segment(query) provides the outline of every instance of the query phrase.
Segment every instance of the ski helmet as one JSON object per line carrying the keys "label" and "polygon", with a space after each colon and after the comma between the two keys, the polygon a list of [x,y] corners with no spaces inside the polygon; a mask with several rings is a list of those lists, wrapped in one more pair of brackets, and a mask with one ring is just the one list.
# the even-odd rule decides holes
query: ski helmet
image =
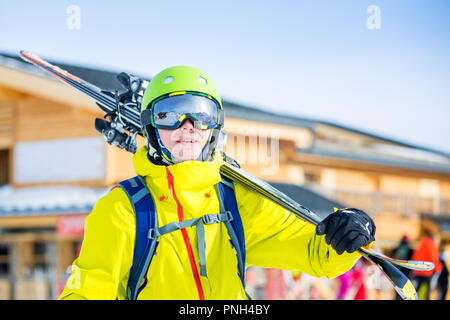
{"label": "ski helmet", "polygon": [[[220,96],[216,87],[208,75],[196,68],[188,66],[175,66],[163,70],[153,77],[145,90],[141,106],[141,121],[143,134],[146,139],[146,143],[149,150],[149,158],[151,162],[160,165],[169,165],[174,163],[172,156],[165,147],[160,140],[156,124],[152,113],[156,104],[169,97],[190,95],[195,96],[201,96],[214,102],[215,107],[217,114],[216,119],[216,123],[206,127],[212,130],[209,138],[197,160],[204,161],[211,161],[216,151],[224,121],[224,114]],[[194,116],[187,113],[181,117],[175,126],[189,119],[194,122],[198,119]]]}

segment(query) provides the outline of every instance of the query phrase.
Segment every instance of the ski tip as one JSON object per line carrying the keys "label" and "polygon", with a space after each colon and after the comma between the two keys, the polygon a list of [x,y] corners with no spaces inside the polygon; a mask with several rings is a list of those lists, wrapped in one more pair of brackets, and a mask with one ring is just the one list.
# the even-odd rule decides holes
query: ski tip
{"label": "ski tip", "polygon": [[30,54],[29,52],[24,50],[20,50],[19,53],[18,57],[19,56],[22,59],[26,61],[28,61],[28,56],[29,58]]}
{"label": "ski tip", "polygon": [[402,288],[398,288],[400,289],[398,292],[402,297],[405,300],[418,300],[418,296],[414,286],[409,279]]}
{"label": "ski tip", "polygon": [[19,53],[19,57],[21,57],[23,59],[38,59],[40,58],[36,55],[28,51],[24,50],[20,50]]}
{"label": "ski tip", "polygon": [[403,264],[398,264],[402,266],[413,270],[424,271],[429,271],[434,269],[435,267],[434,263],[428,261],[424,261],[408,260]]}
{"label": "ski tip", "polygon": [[434,263],[426,261],[423,261],[423,263],[427,268],[427,270],[433,270],[435,267]]}

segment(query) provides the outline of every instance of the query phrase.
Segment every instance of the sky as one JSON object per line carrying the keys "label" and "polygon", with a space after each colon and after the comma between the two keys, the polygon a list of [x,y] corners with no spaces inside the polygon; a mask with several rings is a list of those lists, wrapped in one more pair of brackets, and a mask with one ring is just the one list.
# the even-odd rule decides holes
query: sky
{"label": "sky", "polygon": [[247,0],[211,1],[124,1],[86,0],[32,1],[0,1],[0,51],[12,54],[24,49],[51,60],[116,71],[125,71],[151,77],[166,67],[177,65],[192,65],[205,71],[215,82],[223,99],[274,112],[331,122],[409,143],[450,152],[450,0],[369,0],[251,1]]}

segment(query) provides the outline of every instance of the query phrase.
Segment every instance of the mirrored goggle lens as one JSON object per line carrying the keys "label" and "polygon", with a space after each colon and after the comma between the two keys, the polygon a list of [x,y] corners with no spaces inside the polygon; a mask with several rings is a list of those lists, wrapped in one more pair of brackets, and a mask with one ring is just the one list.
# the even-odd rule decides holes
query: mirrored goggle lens
{"label": "mirrored goggle lens", "polygon": [[174,129],[181,125],[186,118],[191,119],[197,128],[208,129],[216,127],[218,123],[218,107],[214,100],[204,96],[188,94],[170,96],[158,101],[151,106],[152,123],[156,128],[167,129]]}

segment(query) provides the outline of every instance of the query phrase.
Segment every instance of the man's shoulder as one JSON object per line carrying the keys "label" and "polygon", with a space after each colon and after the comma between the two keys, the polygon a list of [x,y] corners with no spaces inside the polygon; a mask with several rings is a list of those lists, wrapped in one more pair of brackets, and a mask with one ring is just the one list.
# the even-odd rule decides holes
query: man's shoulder
{"label": "man's shoulder", "polygon": [[117,184],[113,186],[97,201],[96,206],[113,208],[114,207],[132,207],[129,199],[127,194],[126,193],[119,185],[120,184]]}
{"label": "man's shoulder", "polygon": [[117,226],[123,226],[125,229],[127,225],[134,223],[134,212],[131,204],[126,194],[121,187],[112,187],[108,192],[99,199],[97,201],[93,209],[88,216],[89,221],[103,221],[102,223],[108,224],[108,221],[112,223]]}

